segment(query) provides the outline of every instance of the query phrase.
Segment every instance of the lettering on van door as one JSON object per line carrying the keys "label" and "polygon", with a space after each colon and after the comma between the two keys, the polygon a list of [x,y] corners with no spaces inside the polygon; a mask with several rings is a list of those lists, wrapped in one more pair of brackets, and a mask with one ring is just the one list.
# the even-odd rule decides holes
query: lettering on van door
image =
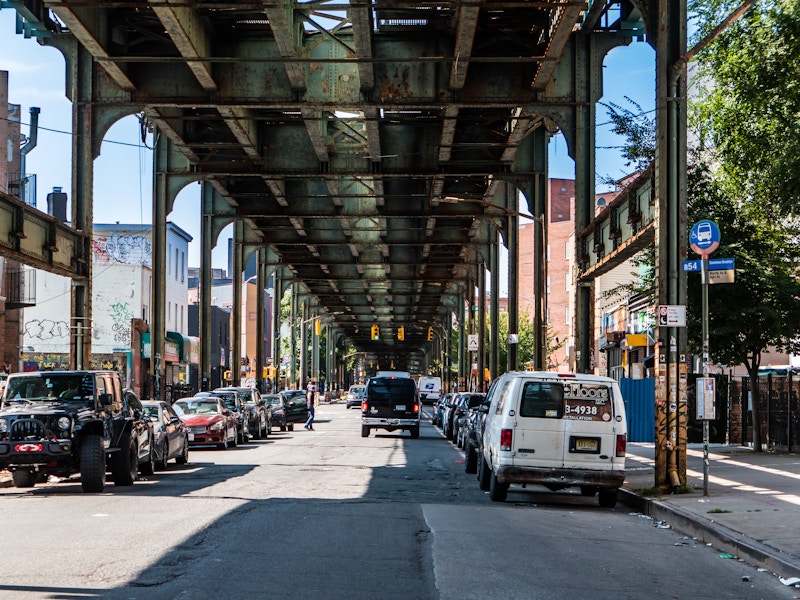
{"label": "lettering on van door", "polygon": [[564,387],[564,413],[563,418],[574,420],[597,421],[612,421],[612,411],[611,392],[608,386],[598,384],[576,383],[566,383]]}

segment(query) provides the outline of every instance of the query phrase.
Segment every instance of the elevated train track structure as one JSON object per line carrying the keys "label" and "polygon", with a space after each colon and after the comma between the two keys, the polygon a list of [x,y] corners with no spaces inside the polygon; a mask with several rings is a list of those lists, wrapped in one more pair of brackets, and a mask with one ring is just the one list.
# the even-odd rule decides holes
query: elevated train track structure
{"label": "elevated train track structure", "polygon": [[[527,210],[537,219],[536,254],[535,365],[544,366],[548,139],[562,131],[576,166],[576,254],[579,262],[576,328],[580,371],[591,369],[591,273],[605,271],[644,243],[657,244],[661,304],[681,303],[680,259],[685,246],[683,99],[685,95],[686,0],[542,0],[411,2],[400,0],[260,1],[146,0],[20,0],[4,3],[18,10],[19,32],[60,49],[66,60],[68,93],[73,108],[73,144],[72,221],[79,247],[91,231],[93,163],[105,133],[120,118],[136,113],[155,134],[153,219],[154,293],[151,329],[154,356],[164,344],[165,223],[177,193],[190,183],[202,183],[203,263],[201,274],[201,324],[209,322],[211,249],[223,228],[235,223],[234,281],[240,281],[244,260],[258,253],[260,285],[272,274],[281,289],[293,284],[336,341],[346,340],[382,365],[417,371],[449,340],[451,314],[461,315],[485,283],[487,269],[498,278],[497,247],[503,243],[514,257],[519,210]],[[645,37],[655,49],[658,145],[646,212],[661,217],[640,227],[609,227],[594,216],[594,108],[602,93],[602,61],[610,49]],[[73,314],[79,319],[91,314],[91,278],[85,267],[89,246],[75,251]],[[88,364],[88,340],[75,338],[72,345],[75,364]],[[686,342],[681,331],[663,332],[676,340],[676,357]],[[201,358],[207,370],[210,350],[204,343]],[[15,250],[0,244],[0,252],[13,255]],[[510,313],[517,304],[512,285]]]}

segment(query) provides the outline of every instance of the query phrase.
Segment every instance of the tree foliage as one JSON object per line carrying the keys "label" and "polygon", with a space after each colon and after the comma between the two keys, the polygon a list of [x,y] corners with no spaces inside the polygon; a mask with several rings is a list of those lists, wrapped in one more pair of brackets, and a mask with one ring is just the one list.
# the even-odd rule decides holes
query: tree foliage
{"label": "tree foliage", "polygon": [[[759,0],[745,15],[726,30],[698,56],[703,83],[697,94],[697,122],[702,128],[703,140],[716,149],[719,162],[719,180],[729,194],[774,205],[786,214],[800,214],[800,120],[797,115],[800,104],[800,75],[797,58],[800,54],[800,4],[795,0]],[[741,1],[694,0],[692,9],[697,16],[699,32],[706,33]]]}

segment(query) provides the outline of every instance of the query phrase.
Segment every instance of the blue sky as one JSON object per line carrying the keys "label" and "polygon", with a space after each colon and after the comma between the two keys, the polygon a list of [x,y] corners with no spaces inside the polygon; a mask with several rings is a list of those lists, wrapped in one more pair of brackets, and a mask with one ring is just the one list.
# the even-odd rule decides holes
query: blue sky
{"label": "blue sky", "polygon": [[[15,33],[15,10],[3,8],[0,12],[0,70],[9,71],[9,101],[22,107],[23,133],[28,134],[29,110],[34,106],[41,108],[37,146],[27,157],[27,173],[36,173],[38,208],[46,211],[46,196],[56,186],[71,194],[71,106],[65,95],[65,67],[63,58],[59,52]],[[142,144],[137,118],[130,116],[116,123],[107,133],[94,169],[94,221],[98,223],[125,223],[142,224],[151,222],[152,176],[152,152]],[[654,51],[645,43],[632,42],[630,46],[616,49],[605,58],[603,102],[611,102],[633,109],[625,99],[631,97],[647,112],[654,109]],[[169,218],[193,236],[195,241],[190,244],[189,266],[200,266],[200,186],[194,183],[182,191]],[[563,137],[558,136],[550,143],[550,177],[574,179],[574,163],[568,155]],[[598,178],[609,176],[618,179],[628,172],[616,149],[598,149],[596,171]],[[605,109],[599,105],[597,112],[597,147],[620,145],[620,141],[609,133],[610,127]],[[227,268],[227,228],[223,233],[211,259],[215,267]]]}

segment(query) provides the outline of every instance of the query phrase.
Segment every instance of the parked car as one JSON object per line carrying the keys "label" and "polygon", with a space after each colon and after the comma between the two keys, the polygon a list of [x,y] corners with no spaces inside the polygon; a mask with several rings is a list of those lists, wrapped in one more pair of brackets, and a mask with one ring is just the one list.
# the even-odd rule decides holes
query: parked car
{"label": "parked car", "polygon": [[224,401],[225,405],[233,414],[235,418],[237,429],[237,443],[244,444],[250,440],[250,435],[249,422],[244,405],[240,396],[233,388],[218,388],[209,392],[202,392],[196,395],[201,396],[207,394],[221,397]]}
{"label": "parked car", "polygon": [[366,387],[367,386],[361,385],[354,385],[349,388],[347,393],[346,400],[346,407],[349,409],[353,407],[360,407]]}
{"label": "parked car", "polygon": [[133,438],[136,442],[137,450],[137,463],[139,472],[145,475],[152,475],[155,469],[154,438],[154,427],[144,410],[143,405],[133,390],[125,388],[122,395],[123,401],[123,409],[131,418]]}
{"label": "parked car", "polygon": [[441,429],[443,428],[443,415],[445,406],[451,401],[453,395],[451,392],[443,395],[440,399],[434,402],[431,420],[433,424]]}
{"label": "parked car", "polygon": [[42,476],[53,475],[64,478],[79,472],[83,491],[93,493],[103,492],[106,480],[106,465],[110,466],[115,486],[131,486],[137,478],[139,467],[138,457],[140,445],[136,437],[137,428],[131,411],[124,408],[122,387],[119,373],[111,371],[84,371],[19,372],[9,375],[0,410],[0,468],[11,472],[14,485],[19,488],[33,487]]}
{"label": "parked car", "polygon": [[188,437],[190,446],[209,445],[215,445],[221,449],[237,446],[238,437],[236,420],[232,412],[226,406],[222,397],[209,395],[180,399],[173,406],[188,428]]}
{"label": "parked car", "polygon": [[306,396],[306,392],[302,390],[283,390],[279,393],[284,400],[284,404],[288,431],[293,431],[293,427],[295,423],[305,423],[308,418],[308,412]]}
{"label": "parked car", "polygon": [[256,388],[250,387],[226,387],[222,388],[218,388],[213,392],[222,391],[236,391],[244,406],[245,412],[248,418],[248,430],[250,435],[255,439],[260,439],[268,437],[271,427],[269,423],[270,417],[269,411],[262,401],[262,397],[260,393]]}
{"label": "parked car", "polygon": [[455,409],[460,399],[460,394],[453,394],[444,404],[442,411],[442,431],[448,440],[452,440],[453,424],[455,413]]}
{"label": "parked car", "polygon": [[485,394],[481,393],[464,393],[459,395],[460,397],[459,402],[455,409],[453,424],[453,433],[452,440],[459,448],[463,448],[463,432],[469,410],[479,405],[485,398]]}
{"label": "parked car", "polygon": [[161,470],[166,469],[168,460],[174,459],[178,465],[187,464],[189,453],[189,438],[187,426],[169,403],[162,401],[143,401],[142,403],[145,413],[150,419],[153,425],[154,433],[154,440],[155,468]]}
{"label": "parked car", "polygon": [[600,507],[614,507],[617,501],[618,490],[625,478],[625,457],[627,436],[625,407],[618,383],[612,378],[583,374],[564,374],[548,372],[506,372],[494,382],[489,393],[490,405],[486,418],[478,469],[480,488],[489,491],[490,500],[500,502],[505,501],[510,484],[540,484],[554,491],[577,485],[587,497],[598,493]]}
{"label": "parked car", "polygon": [[480,404],[472,408],[468,411],[462,435],[465,454],[464,464],[466,473],[473,474],[477,474],[477,461],[482,442],[483,431],[486,415],[488,411],[489,403],[488,399],[484,397]]}
{"label": "parked car", "polygon": [[284,402],[284,398],[279,394],[267,394],[262,396],[262,400],[270,414],[270,427],[279,427],[281,431],[287,431],[287,414]]}

